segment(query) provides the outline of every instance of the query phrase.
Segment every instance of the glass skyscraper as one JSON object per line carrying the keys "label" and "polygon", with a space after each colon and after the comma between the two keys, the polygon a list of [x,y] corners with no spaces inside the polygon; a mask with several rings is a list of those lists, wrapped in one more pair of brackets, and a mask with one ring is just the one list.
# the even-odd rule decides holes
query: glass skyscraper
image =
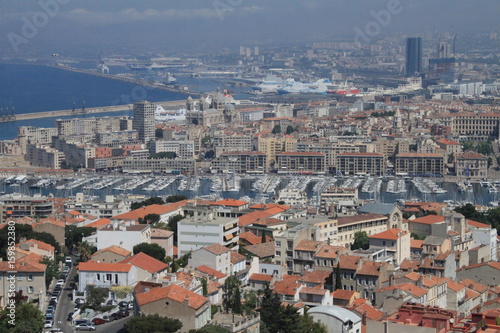
{"label": "glass skyscraper", "polygon": [[407,38],[406,43],[406,76],[410,77],[411,76],[419,75],[422,71],[422,41],[420,37],[414,37],[410,38]]}

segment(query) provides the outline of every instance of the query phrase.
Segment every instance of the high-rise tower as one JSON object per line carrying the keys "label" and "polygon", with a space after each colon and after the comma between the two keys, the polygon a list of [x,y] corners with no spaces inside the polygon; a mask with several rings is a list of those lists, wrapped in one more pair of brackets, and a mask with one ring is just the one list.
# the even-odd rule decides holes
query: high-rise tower
{"label": "high-rise tower", "polygon": [[411,76],[419,75],[422,71],[422,41],[420,37],[415,37],[411,38],[407,38],[406,43],[406,76],[410,77]]}
{"label": "high-rise tower", "polygon": [[133,114],[133,129],[138,131],[139,140],[141,140],[144,144],[155,138],[155,115],[156,105],[147,101],[140,101],[134,103]]}

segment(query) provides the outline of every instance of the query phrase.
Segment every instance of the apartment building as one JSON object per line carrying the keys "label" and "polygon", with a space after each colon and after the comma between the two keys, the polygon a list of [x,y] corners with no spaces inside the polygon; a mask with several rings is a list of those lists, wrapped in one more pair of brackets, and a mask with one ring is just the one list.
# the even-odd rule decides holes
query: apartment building
{"label": "apartment building", "polygon": [[20,126],[17,130],[17,135],[18,141],[23,153],[25,153],[26,145],[29,143],[33,144],[46,145],[50,145],[52,142],[52,137],[57,135],[57,128],[42,128],[31,126]]}
{"label": "apartment building", "polygon": [[326,174],[325,154],[321,153],[309,152],[284,152],[276,156],[276,163],[275,167],[278,173],[283,174]]}
{"label": "apartment building", "polygon": [[243,151],[229,152],[222,153],[219,157],[212,161],[212,165],[211,167],[212,171],[226,173],[230,172],[243,173],[263,173],[267,172],[267,156],[265,153],[257,151]]}
{"label": "apartment building", "polygon": [[460,177],[469,179],[473,181],[479,181],[485,179],[488,175],[488,158],[484,155],[469,151],[463,154],[456,155],[455,160],[455,170],[456,174]]}
{"label": "apartment building", "polygon": [[195,145],[194,141],[188,141],[190,140],[182,141],[176,141],[159,140],[153,141],[149,144],[151,154],[156,154],[162,152],[171,152],[175,153],[178,158],[185,159],[191,159],[195,157]]}
{"label": "apartment building", "polygon": [[238,250],[239,233],[238,220],[237,218],[220,217],[216,216],[215,212],[211,211],[204,214],[196,214],[192,217],[186,218],[178,222],[178,249],[180,256],[207,246],[217,243],[236,251]]}
{"label": "apartment building", "polygon": [[297,139],[292,136],[288,135],[268,135],[266,136],[259,136],[257,140],[257,147],[258,151],[265,153],[267,156],[267,161],[269,164],[275,161],[278,154],[285,152],[292,152],[297,150]]}
{"label": "apartment building", "polygon": [[106,132],[97,133],[95,139],[96,144],[103,146],[113,146],[134,143],[139,143],[138,135],[138,131],[130,130],[126,131],[122,131]]}
{"label": "apartment building", "polygon": [[377,153],[342,153],[337,156],[338,162],[337,167],[337,171],[345,175],[377,175],[377,176],[385,174],[386,166],[384,155]]}
{"label": "apartment building", "polygon": [[215,134],[212,140],[215,150],[216,156],[220,156],[223,152],[248,151],[252,151],[254,147],[253,146],[252,137],[249,135],[244,135],[236,133],[228,134],[223,133]]}
{"label": "apartment building", "polygon": [[17,193],[12,194],[7,194],[0,196],[0,222],[4,222],[9,218],[15,219],[18,218],[36,216],[47,216],[53,213],[53,202],[50,198],[36,194],[34,196],[30,196]]}
{"label": "apartment building", "polygon": [[101,117],[62,119],[58,119],[54,122],[56,127],[58,136],[66,136],[88,134],[94,136],[98,133],[115,132],[124,130],[128,130],[128,116],[119,116],[117,117]]}
{"label": "apartment building", "polygon": [[29,162],[33,166],[54,169],[60,169],[62,163],[64,159],[64,153],[45,145],[31,144],[27,144],[26,149],[25,160]]}
{"label": "apartment building", "polygon": [[133,172],[138,171],[145,172],[163,172],[170,173],[174,172],[187,173],[193,173],[195,169],[195,161],[192,159],[144,159],[126,158],[123,162],[123,172]]}
{"label": "apartment building", "polygon": [[416,176],[436,176],[445,174],[445,164],[444,155],[435,153],[406,153],[402,154],[396,154],[396,160],[395,173],[402,175],[402,174]]}
{"label": "apartment building", "polygon": [[443,126],[450,127],[452,136],[457,138],[461,141],[485,141],[489,139],[499,139],[499,133],[500,113],[452,113],[442,116],[441,119]]}

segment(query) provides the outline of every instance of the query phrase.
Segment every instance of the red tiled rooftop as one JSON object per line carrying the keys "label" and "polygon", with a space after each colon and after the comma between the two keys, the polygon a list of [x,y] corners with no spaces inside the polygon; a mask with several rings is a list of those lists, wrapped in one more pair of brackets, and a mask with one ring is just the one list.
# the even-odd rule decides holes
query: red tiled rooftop
{"label": "red tiled rooftop", "polygon": [[240,207],[245,205],[249,203],[248,202],[240,200],[232,199],[228,198],[230,199],[225,199],[209,204],[212,206],[221,206],[236,207]]}
{"label": "red tiled rooftop", "polygon": [[129,272],[132,266],[131,264],[117,263],[98,263],[92,262],[88,261],[90,262],[83,262],[79,264],[79,271],[89,271],[110,272]]}
{"label": "red tiled rooftop", "polygon": [[255,273],[250,276],[249,281],[256,281],[267,282],[271,282],[273,277],[272,275],[264,274],[259,274]]}
{"label": "red tiled rooftop", "polygon": [[411,220],[408,221],[414,223],[412,222],[427,224],[432,224],[446,221],[444,216],[436,215],[428,215],[423,217],[422,217]]}
{"label": "red tiled rooftop", "polygon": [[120,262],[124,264],[132,264],[138,267],[151,273],[157,273],[163,271],[168,268],[168,265],[142,252],[140,252]]}
{"label": "red tiled rooftop", "polygon": [[194,268],[198,271],[205,274],[215,277],[215,278],[220,279],[226,277],[227,275],[223,273],[204,265]]}
{"label": "red tiled rooftop", "polygon": [[188,306],[192,308],[197,309],[207,303],[208,299],[202,296],[182,287],[175,284],[173,284],[166,287],[158,288],[152,288],[149,292],[140,293],[136,295],[137,303],[141,306],[153,302],[164,299],[169,299],[182,304],[187,298],[188,302]]}
{"label": "red tiled rooftop", "polygon": [[405,235],[407,233],[404,231],[402,231],[396,228],[393,228],[388,230],[369,236],[369,238],[377,239],[396,240],[401,236]]}

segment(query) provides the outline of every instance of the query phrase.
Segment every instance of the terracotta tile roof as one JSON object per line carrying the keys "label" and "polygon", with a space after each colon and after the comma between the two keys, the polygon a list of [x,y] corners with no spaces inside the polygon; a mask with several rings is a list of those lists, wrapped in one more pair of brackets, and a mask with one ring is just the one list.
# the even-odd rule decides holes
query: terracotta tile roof
{"label": "terracotta tile roof", "polygon": [[149,214],[155,214],[162,215],[176,210],[186,205],[187,200],[183,200],[178,202],[165,205],[161,205],[155,204],[144,207],[134,210],[118,215],[112,217],[111,220],[133,220],[138,221],[139,218],[143,218]]}
{"label": "terracotta tile roof", "polygon": [[367,318],[371,320],[377,320],[381,318],[384,314],[383,312],[373,307],[366,303],[365,303],[351,309],[357,312],[361,315],[366,314]]}
{"label": "terracotta tile roof", "polygon": [[207,283],[207,291],[210,296],[210,294],[214,294],[216,293],[222,288],[222,284],[218,282],[212,280]]}
{"label": "terracotta tile roof", "polygon": [[300,277],[298,281],[306,283],[311,283],[323,285],[331,274],[331,272],[319,270],[314,270],[312,271],[306,271],[302,277]]}
{"label": "terracotta tile roof", "polygon": [[473,152],[468,152],[461,154],[456,157],[458,159],[486,159],[486,156],[482,154]]}
{"label": "terracotta tile roof", "polygon": [[354,291],[341,289],[337,289],[332,293],[332,297],[335,299],[349,300],[358,292]]}
{"label": "terracotta tile roof", "polygon": [[247,260],[245,259],[247,258],[243,255],[242,255],[235,251],[231,251],[230,254],[230,260],[232,264],[235,264],[239,262]]}
{"label": "terracotta tile roof", "polygon": [[266,210],[272,208],[276,208],[276,207],[280,208],[284,211],[289,209],[291,208],[290,206],[282,205],[274,203],[264,204],[265,203],[260,203],[250,207],[250,209],[261,210]]}
{"label": "terracotta tile roof", "polygon": [[273,288],[273,292],[282,295],[290,296],[294,296],[299,288],[303,285],[297,283],[297,279],[293,278],[290,278],[290,276],[285,275],[281,281],[278,281],[274,283]]}
{"label": "terracotta tile roof", "polygon": [[459,145],[461,144],[454,141],[450,140],[446,138],[442,138],[438,140],[437,141],[437,142],[442,143],[446,145]]}
{"label": "terracotta tile roof", "polygon": [[324,242],[310,240],[304,239],[306,240],[303,240],[293,249],[297,251],[301,251],[316,252],[320,246],[324,244]]}
{"label": "terracotta tile roof", "polygon": [[465,288],[465,286],[459,283],[455,282],[450,279],[447,282],[447,288],[448,288],[456,292],[457,292]]}
{"label": "terracotta tile roof", "polygon": [[205,265],[203,265],[195,268],[196,270],[200,272],[214,277],[218,279],[221,279],[227,276],[227,275],[223,273],[209,267]]}
{"label": "terracotta tile roof", "polygon": [[133,265],[129,264],[117,263],[98,263],[92,262],[88,261],[90,262],[83,262],[79,264],[79,271],[87,271],[110,272],[129,272]]}
{"label": "terracotta tile roof", "polygon": [[108,252],[112,252],[125,257],[129,257],[132,253],[132,252],[118,246],[114,245],[107,247],[95,252],[92,256],[94,256],[101,253]]}
{"label": "terracotta tile roof", "polygon": [[249,281],[254,281],[267,282],[271,282],[273,277],[272,275],[264,274],[259,274],[255,273],[250,276]]}
{"label": "terracotta tile roof", "polygon": [[55,250],[54,246],[51,245],[41,241],[33,239],[30,239],[18,244],[19,247],[22,244],[29,244],[30,249],[31,248],[34,247],[35,243],[37,245],[38,249],[54,254]]}
{"label": "terracotta tile roof", "polygon": [[152,228],[151,231],[151,238],[168,238],[172,236],[173,236],[174,232],[173,231],[157,228]]}
{"label": "terracotta tile roof", "polygon": [[317,251],[317,252],[315,256],[317,258],[323,258],[334,259],[336,258],[341,254],[348,250],[344,247],[340,246],[333,246],[325,244]]}
{"label": "terracotta tile roof", "polygon": [[491,226],[487,224],[482,223],[471,220],[467,220],[467,222],[469,226],[473,226],[477,228],[491,228]]}
{"label": "terracotta tile roof", "polygon": [[379,262],[367,261],[362,264],[362,265],[358,270],[356,274],[359,275],[379,276],[382,267],[387,265],[387,263],[383,262]]}
{"label": "terracotta tile roof", "polygon": [[378,220],[387,220],[387,217],[383,215],[373,213],[369,213],[367,214],[363,214],[351,216],[342,217],[338,218],[338,224],[339,226],[344,225],[357,223],[365,221]]}
{"label": "terracotta tile roof", "polygon": [[339,262],[341,269],[356,270],[358,269],[358,262],[359,264],[361,262],[361,258],[357,256],[347,255],[342,255],[339,260]]}
{"label": "terracotta tile roof", "polygon": [[444,216],[436,215],[428,215],[423,217],[422,217],[411,220],[408,221],[410,222],[414,222],[426,224],[432,224],[441,222],[445,221],[445,217]]}
{"label": "terracotta tile roof", "polygon": [[416,286],[416,285],[409,283],[404,283],[406,284],[401,284],[392,286],[388,286],[380,289],[375,292],[379,292],[390,291],[397,289],[399,289],[407,292],[419,297],[425,295],[428,291],[425,289]]}
{"label": "terracotta tile roof", "polygon": [[459,283],[468,288],[480,293],[486,292],[488,290],[488,286],[481,284],[473,280],[469,279],[465,279],[459,282]]}
{"label": "terracotta tile roof", "polygon": [[329,291],[325,289],[321,289],[309,287],[305,287],[301,288],[299,293],[302,294],[307,294],[320,295],[324,295],[328,293]]}
{"label": "terracotta tile roof", "polygon": [[67,213],[71,215],[73,216],[77,216],[80,215],[80,212],[76,211],[77,210],[73,210]]}
{"label": "terracotta tile roof", "polygon": [[33,272],[33,273],[37,272],[41,273],[46,271],[46,265],[37,262],[33,262],[25,257],[17,260],[14,264],[13,268],[10,263],[6,261],[0,261],[0,272],[10,272],[14,271],[21,272]]}
{"label": "terracotta tile roof", "polygon": [[422,248],[422,243],[423,245],[424,240],[419,240],[411,239],[410,242],[410,248]]}
{"label": "terracotta tile roof", "polygon": [[251,232],[249,231],[245,231],[247,232],[241,233],[239,234],[239,238],[241,241],[245,241],[252,245],[261,243],[262,238],[257,236]]}
{"label": "terracotta tile roof", "polygon": [[240,207],[248,204],[248,202],[240,200],[233,199],[229,198],[230,199],[225,199],[209,204],[212,206],[221,206],[236,207]]}
{"label": "terracotta tile roof", "polygon": [[280,219],[274,218],[266,218],[257,221],[253,223],[257,225],[270,226],[275,225],[286,224],[286,221]]}
{"label": "terracotta tile roof", "polygon": [[198,309],[208,302],[208,299],[189,290],[177,285],[173,284],[166,287],[158,288],[154,288],[147,292],[141,293],[136,295],[137,302],[140,306],[160,300],[164,299],[168,299],[182,304],[187,298],[188,302],[188,306],[194,309]]}
{"label": "terracotta tile roof", "polygon": [[215,243],[204,247],[203,249],[213,254],[218,255],[229,252],[231,250],[226,247],[222,245],[219,243]]}
{"label": "terracotta tile roof", "polygon": [[144,253],[140,252],[120,262],[124,264],[131,264],[138,267],[151,273],[157,273],[163,271],[168,268],[168,265]]}
{"label": "terracotta tile roof", "polygon": [[353,306],[358,306],[362,304],[364,304],[368,301],[367,299],[359,298],[360,299],[355,299],[353,303]]}
{"label": "terracotta tile roof", "polygon": [[396,228],[393,228],[388,230],[369,236],[369,238],[377,239],[396,240],[399,238],[399,234],[401,236],[408,234],[407,233],[406,231],[402,231]]}
{"label": "terracotta tile roof", "polygon": [[275,245],[274,241],[270,242],[253,245],[249,245],[244,247],[245,250],[258,257],[261,258],[271,257],[275,255]]}
{"label": "terracotta tile roof", "polygon": [[466,300],[475,298],[481,295],[475,291],[468,288],[467,287],[465,294]]}
{"label": "terracotta tile roof", "polygon": [[110,219],[105,218],[101,218],[85,226],[88,227],[92,227],[98,229],[104,226],[109,224],[110,223]]}
{"label": "terracotta tile roof", "polygon": [[281,213],[285,210],[279,207],[272,207],[274,208],[270,208],[263,211],[256,211],[245,214],[239,217],[238,218],[238,223],[240,227],[242,227],[270,217]]}

